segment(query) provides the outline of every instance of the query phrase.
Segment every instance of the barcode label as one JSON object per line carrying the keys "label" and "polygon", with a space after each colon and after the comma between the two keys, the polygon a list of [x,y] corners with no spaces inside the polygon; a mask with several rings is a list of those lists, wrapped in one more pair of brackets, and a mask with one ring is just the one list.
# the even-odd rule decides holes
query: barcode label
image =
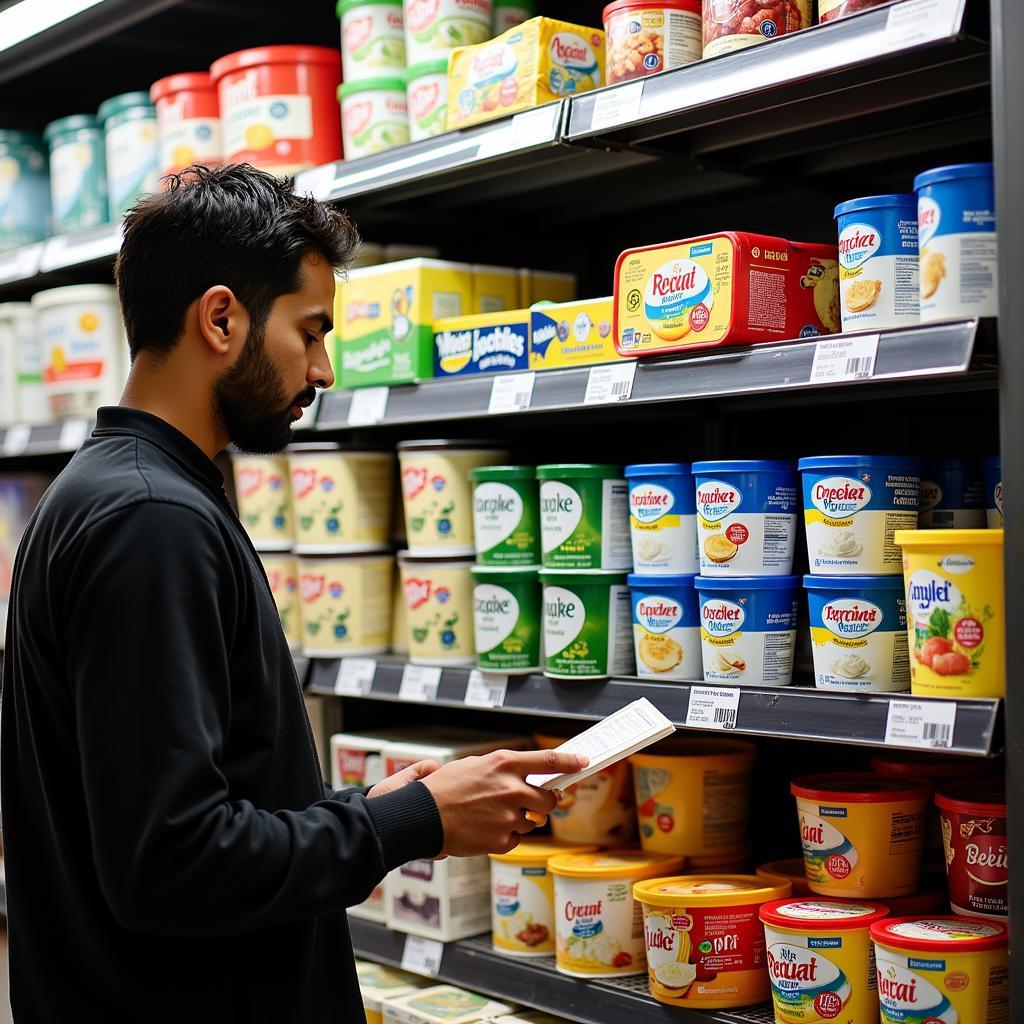
{"label": "barcode label", "polygon": [[720,688],[691,686],[685,725],[688,727],[710,729],[736,729],[740,692],[738,688]]}
{"label": "barcode label", "polygon": [[809,383],[814,384],[827,384],[871,378],[874,374],[879,340],[879,334],[872,334],[830,339],[822,338],[816,342]]}
{"label": "barcode label", "polygon": [[937,745],[944,746],[948,746],[952,731],[951,726],[945,723],[936,723],[928,722],[924,724],[923,733],[924,739],[930,741],[938,741]]}
{"label": "barcode label", "polygon": [[530,406],[536,375],[535,371],[495,376],[493,380],[488,407],[488,415],[527,410]]}
{"label": "barcode label", "polygon": [[948,749],[952,747],[957,707],[954,701],[928,700],[890,700],[884,737],[886,744],[933,749]]}
{"label": "barcode label", "polygon": [[401,964],[401,968],[415,974],[436,977],[440,970],[444,952],[444,944],[438,941],[410,935],[405,940]]}
{"label": "barcode label", "polygon": [[874,359],[866,357],[860,358],[849,359],[846,364],[846,375],[856,378],[872,376]]}
{"label": "barcode label", "polygon": [[335,694],[342,696],[365,696],[370,693],[375,675],[376,669],[376,663],[373,659],[359,658],[342,658],[335,684]]}
{"label": "barcode label", "polygon": [[636,372],[636,361],[631,361],[595,366],[590,369],[584,400],[585,405],[613,403],[630,400]]}
{"label": "barcode label", "polygon": [[399,693],[399,699],[420,703],[428,703],[436,700],[442,672],[441,668],[424,666],[408,665],[404,668]]}
{"label": "barcode label", "polygon": [[472,670],[469,675],[464,703],[468,706],[492,708],[502,707],[506,697],[508,681],[508,675]]}

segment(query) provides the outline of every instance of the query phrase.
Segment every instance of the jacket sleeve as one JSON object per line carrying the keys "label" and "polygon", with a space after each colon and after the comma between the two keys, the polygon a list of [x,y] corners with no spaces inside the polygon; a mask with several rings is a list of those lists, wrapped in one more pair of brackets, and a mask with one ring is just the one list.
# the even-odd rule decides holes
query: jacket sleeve
{"label": "jacket sleeve", "polygon": [[419,782],[379,798],[324,792],[322,799],[303,810],[264,811],[230,790],[219,763],[231,725],[230,653],[239,616],[239,572],[215,526],[187,506],[151,501],[111,514],[76,543],[65,574],[63,605],[71,695],[75,705],[81,777],[96,869],[103,893],[117,921],[130,931],[177,936],[235,934],[310,918],[362,902],[390,869],[409,859],[437,856],[443,843],[441,821],[430,792]]}

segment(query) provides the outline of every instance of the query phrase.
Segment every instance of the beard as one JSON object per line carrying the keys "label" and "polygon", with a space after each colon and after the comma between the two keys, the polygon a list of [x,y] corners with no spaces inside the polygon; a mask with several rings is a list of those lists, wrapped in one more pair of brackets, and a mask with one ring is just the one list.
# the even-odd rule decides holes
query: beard
{"label": "beard", "polygon": [[275,454],[286,448],[292,441],[292,407],[309,405],[315,396],[315,389],[309,385],[289,401],[284,385],[265,349],[265,324],[251,326],[238,362],[215,383],[213,396],[215,417],[235,445],[243,452],[250,454]]}

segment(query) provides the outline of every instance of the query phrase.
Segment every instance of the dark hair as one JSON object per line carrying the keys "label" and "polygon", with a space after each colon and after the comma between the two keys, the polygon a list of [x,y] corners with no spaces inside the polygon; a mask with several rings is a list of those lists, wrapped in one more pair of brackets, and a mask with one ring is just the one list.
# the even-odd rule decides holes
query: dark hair
{"label": "dark hair", "polygon": [[278,178],[244,163],[208,168],[199,164],[164,179],[168,190],[143,197],[126,213],[122,246],[115,267],[115,277],[132,360],[141,349],[163,355],[171,350],[182,333],[187,307],[213,285],[223,284],[233,291],[257,327],[265,321],[276,297],[298,290],[301,260],[311,251],[321,254],[337,272],[349,261],[359,241],[355,227],[345,214],[307,196],[296,194],[293,180]]}

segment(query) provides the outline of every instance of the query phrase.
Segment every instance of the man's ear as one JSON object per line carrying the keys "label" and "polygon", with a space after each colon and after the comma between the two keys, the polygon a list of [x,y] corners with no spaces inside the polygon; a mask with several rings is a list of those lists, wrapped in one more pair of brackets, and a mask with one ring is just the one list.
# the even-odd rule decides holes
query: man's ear
{"label": "man's ear", "polygon": [[233,349],[237,351],[248,332],[248,316],[244,307],[237,299],[231,289],[223,285],[216,285],[206,290],[199,299],[197,309],[199,332],[213,355],[229,356]]}

